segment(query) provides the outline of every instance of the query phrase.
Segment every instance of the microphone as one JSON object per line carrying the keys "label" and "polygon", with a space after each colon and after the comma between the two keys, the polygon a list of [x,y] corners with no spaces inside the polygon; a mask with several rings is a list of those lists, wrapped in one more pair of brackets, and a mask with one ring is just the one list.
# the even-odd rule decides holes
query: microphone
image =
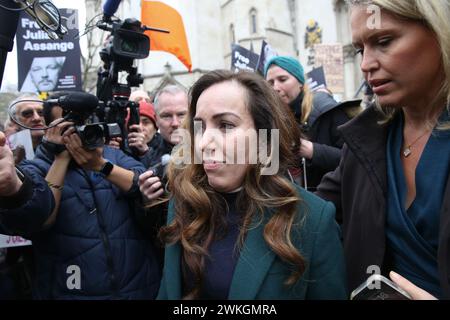
{"label": "microphone", "polygon": [[107,0],[104,5],[103,8],[103,21],[107,22],[111,21],[111,17],[114,15],[118,8],[120,4],[121,0]]}
{"label": "microphone", "polygon": [[153,172],[153,176],[158,177],[162,183],[165,175],[165,169],[166,165],[170,162],[171,158],[171,155],[169,154],[164,154],[161,158],[161,162],[157,164],[150,168],[148,169]]}
{"label": "microphone", "polygon": [[45,102],[46,104],[59,106],[64,109],[70,111],[77,113],[84,113],[91,112],[96,109],[99,103],[98,98],[94,95],[88,93],[80,92],[74,92],[56,99],[50,99]]}
{"label": "microphone", "polygon": [[166,166],[170,161],[171,159],[171,155],[169,154],[164,154],[161,159],[161,164],[162,166]]}

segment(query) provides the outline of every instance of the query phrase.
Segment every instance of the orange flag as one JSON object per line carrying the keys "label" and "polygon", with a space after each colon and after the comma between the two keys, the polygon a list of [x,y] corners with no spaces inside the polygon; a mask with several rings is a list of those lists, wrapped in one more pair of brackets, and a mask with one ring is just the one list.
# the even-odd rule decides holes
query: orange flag
{"label": "orange flag", "polygon": [[170,33],[164,33],[152,31],[147,31],[146,34],[151,38],[151,50],[168,52],[173,54],[191,71],[192,67],[192,63],[189,48],[182,18],[180,14],[173,7],[157,1],[142,0],[142,7],[141,20],[143,24],[149,27],[168,30]]}

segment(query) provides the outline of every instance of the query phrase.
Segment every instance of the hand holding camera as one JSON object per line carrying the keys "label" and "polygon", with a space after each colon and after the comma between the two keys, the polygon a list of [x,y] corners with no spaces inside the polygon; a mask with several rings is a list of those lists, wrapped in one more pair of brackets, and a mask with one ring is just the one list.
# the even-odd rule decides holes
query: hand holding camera
{"label": "hand holding camera", "polygon": [[140,156],[144,155],[149,149],[148,146],[145,141],[145,136],[142,132],[141,126],[136,124],[131,126],[130,127],[130,132],[128,135],[128,140],[129,146],[134,148],[138,150]]}
{"label": "hand holding camera", "polygon": [[73,128],[69,128],[75,124],[72,122],[63,121],[63,119],[59,118],[50,123],[49,128],[46,132],[44,137],[46,141],[56,144],[62,145],[64,144],[63,139],[63,135],[69,135],[75,131],[76,130],[72,127]]}
{"label": "hand holding camera", "polygon": [[63,136],[63,140],[66,147],[69,152],[77,164],[81,167],[86,170],[99,171],[103,165],[106,161],[103,157],[103,147],[99,147],[92,150],[88,150],[82,146],[83,144],[78,134],[72,132],[71,134]]}
{"label": "hand holding camera", "polygon": [[151,202],[150,206],[154,206],[167,201],[169,197],[163,196],[168,194],[167,185],[168,183],[166,173],[166,166],[170,161],[172,157],[168,154],[164,154],[161,158],[161,162],[155,165],[148,170],[139,177],[139,185],[141,193]]}
{"label": "hand holding camera", "polygon": [[121,137],[114,137],[116,138],[112,138],[109,142],[108,145],[113,148],[117,149],[121,149],[122,141],[123,141]]}
{"label": "hand holding camera", "polygon": [[139,180],[139,187],[141,192],[149,202],[157,199],[164,194],[164,189],[161,181],[159,177],[154,175],[154,171],[150,170],[140,175]]}

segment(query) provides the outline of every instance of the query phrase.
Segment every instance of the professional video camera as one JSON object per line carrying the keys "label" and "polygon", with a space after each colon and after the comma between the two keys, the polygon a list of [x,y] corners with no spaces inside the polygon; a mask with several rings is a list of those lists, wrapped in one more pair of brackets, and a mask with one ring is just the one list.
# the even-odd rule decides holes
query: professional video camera
{"label": "professional video camera", "polygon": [[[122,150],[130,154],[137,155],[137,151],[128,147],[127,138],[130,125],[139,124],[139,108],[138,104],[129,100],[132,87],[136,87],[143,83],[143,77],[137,73],[137,69],[134,65],[136,59],[143,59],[149,56],[150,40],[143,32],[149,28],[141,25],[141,22],[135,19],[127,19],[123,22],[119,19],[106,16],[96,24],[97,27],[110,33],[104,47],[99,54],[104,65],[98,74],[97,87],[97,97],[82,93],[70,94],[55,101],[49,102],[61,106],[64,110],[65,119],[75,123],[76,128],[85,148],[92,149],[100,146],[112,138],[122,137]],[[126,85],[119,82],[119,72],[124,72],[128,73]],[[129,115],[128,126],[126,124]]]}
{"label": "professional video camera", "polygon": [[73,92],[56,99],[49,99],[43,103],[50,107],[55,105],[62,108],[65,121],[73,122],[77,133],[82,141],[84,147],[90,150],[103,146],[105,141],[109,142],[110,138],[121,137],[121,130],[117,123],[113,123],[99,122],[96,115],[103,107],[103,103],[99,102],[97,97],[88,93],[78,92]]}
{"label": "professional video camera", "polygon": [[[110,33],[104,48],[100,51],[100,56],[104,64],[98,73],[97,90],[97,95],[100,100],[104,102],[104,108],[98,111],[97,115],[101,121],[108,123],[117,123],[121,129],[122,135],[122,149],[127,152],[133,154],[137,154],[137,150],[132,150],[128,147],[127,138],[130,127],[135,124],[139,124],[139,105],[135,102],[128,100],[131,93],[131,87],[138,87],[143,81],[142,75],[137,72],[137,68],[134,66],[135,60],[147,58],[150,50],[150,40],[148,36],[143,33],[147,30],[151,30],[163,32],[168,32],[163,30],[146,27],[138,20],[129,18],[122,21],[116,18],[113,19],[109,16],[105,16],[102,21],[97,23],[97,27]],[[126,83],[119,83],[119,72],[127,72]],[[129,114],[128,126],[124,125]]]}
{"label": "professional video camera", "polygon": [[[137,73],[137,68],[133,66],[136,59],[142,59],[148,57],[150,46],[150,40],[143,32],[149,28],[142,26],[138,20],[132,19],[127,19],[123,22],[116,18],[112,20],[105,17],[95,25],[100,28],[111,32],[105,46],[100,52],[100,56],[104,64],[99,75],[97,83],[97,97],[86,93],[69,93],[57,99],[52,99],[45,102],[49,107],[56,105],[63,108],[64,119],[75,123],[76,130],[86,149],[94,149],[108,142],[111,138],[122,137],[122,143],[121,148],[126,152],[133,155],[138,155],[135,151],[128,147],[127,138],[130,125],[139,124],[139,107],[137,103],[128,100],[131,92],[131,87],[138,86],[143,82],[142,76]],[[122,70],[128,74],[126,84],[119,83],[119,74]],[[128,127],[125,125],[129,113]]]}
{"label": "professional video camera", "polygon": [[67,121],[73,122],[77,133],[86,149],[92,150],[102,146],[112,138],[121,136],[121,130],[117,123],[110,123],[100,122],[95,114],[104,108],[102,102],[99,102],[98,98],[94,95],[82,92],[70,92],[56,99],[49,99],[44,102],[40,100],[30,99],[19,99],[12,103],[8,108],[9,115],[12,120],[21,127],[32,131],[37,130],[46,130],[58,125],[59,123],[47,127],[33,128],[27,126],[17,118],[17,105],[24,103],[44,103],[44,110],[50,110],[55,106],[63,108],[63,115],[64,119],[60,122]]}
{"label": "professional video camera", "polygon": [[[133,150],[128,150],[127,143],[128,128],[132,125],[139,124],[139,107],[137,103],[128,100],[131,92],[131,87],[136,87],[143,83],[143,79],[141,75],[137,73],[137,68],[133,66],[135,59],[142,59],[148,57],[150,46],[150,39],[144,34],[139,21],[132,19],[127,19],[123,23],[119,20],[108,22],[103,21],[96,25],[100,28],[111,32],[108,39],[105,47],[100,51],[100,56],[104,64],[98,73],[97,88],[97,95],[100,100],[104,102],[104,109],[100,111],[98,115],[101,120],[108,123],[118,123],[121,129],[123,142],[122,149],[133,153]],[[126,84],[119,83],[119,72],[123,71],[128,73]],[[128,123],[128,127],[125,125],[128,112],[130,116]]]}

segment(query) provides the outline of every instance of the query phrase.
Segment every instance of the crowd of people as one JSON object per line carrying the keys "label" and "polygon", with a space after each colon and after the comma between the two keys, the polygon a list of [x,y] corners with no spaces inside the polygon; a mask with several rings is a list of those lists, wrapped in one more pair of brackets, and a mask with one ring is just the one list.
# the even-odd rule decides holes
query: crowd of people
{"label": "crowd of people", "polygon": [[[447,1],[351,0],[351,28],[354,47],[361,56],[361,69],[374,99],[361,102],[336,102],[328,90],[311,91],[306,82],[303,67],[294,56],[274,56],[266,62],[263,74],[217,70],[206,73],[188,90],[178,85],[164,87],[152,97],[142,90],[132,92],[130,100],[139,104],[139,124],[130,125],[126,143],[133,152],[124,149],[123,138],[108,139],[103,146],[88,149],[61,107],[39,102],[39,97],[28,95],[13,101],[13,119],[8,119],[0,136],[0,233],[22,236],[32,241],[32,252],[16,248],[0,249],[0,266],[7,264],[9,254],[21,258],[30,283],[31,293],[13,287],[22,285],[8,277],[7,268],[0,267],[0,298],[69,299],[262,299],[266,300],[285,299],[349,299],[352,292],[374,273],[390,278],[410,299],[450,299],[450,34],[450,5]],[[29,161],[13,153],[6,140],[23,127],[30,128],[34,159]],[[371,4],[381,8],[380,24],[374,29],[367,22],[372,17]]]}

